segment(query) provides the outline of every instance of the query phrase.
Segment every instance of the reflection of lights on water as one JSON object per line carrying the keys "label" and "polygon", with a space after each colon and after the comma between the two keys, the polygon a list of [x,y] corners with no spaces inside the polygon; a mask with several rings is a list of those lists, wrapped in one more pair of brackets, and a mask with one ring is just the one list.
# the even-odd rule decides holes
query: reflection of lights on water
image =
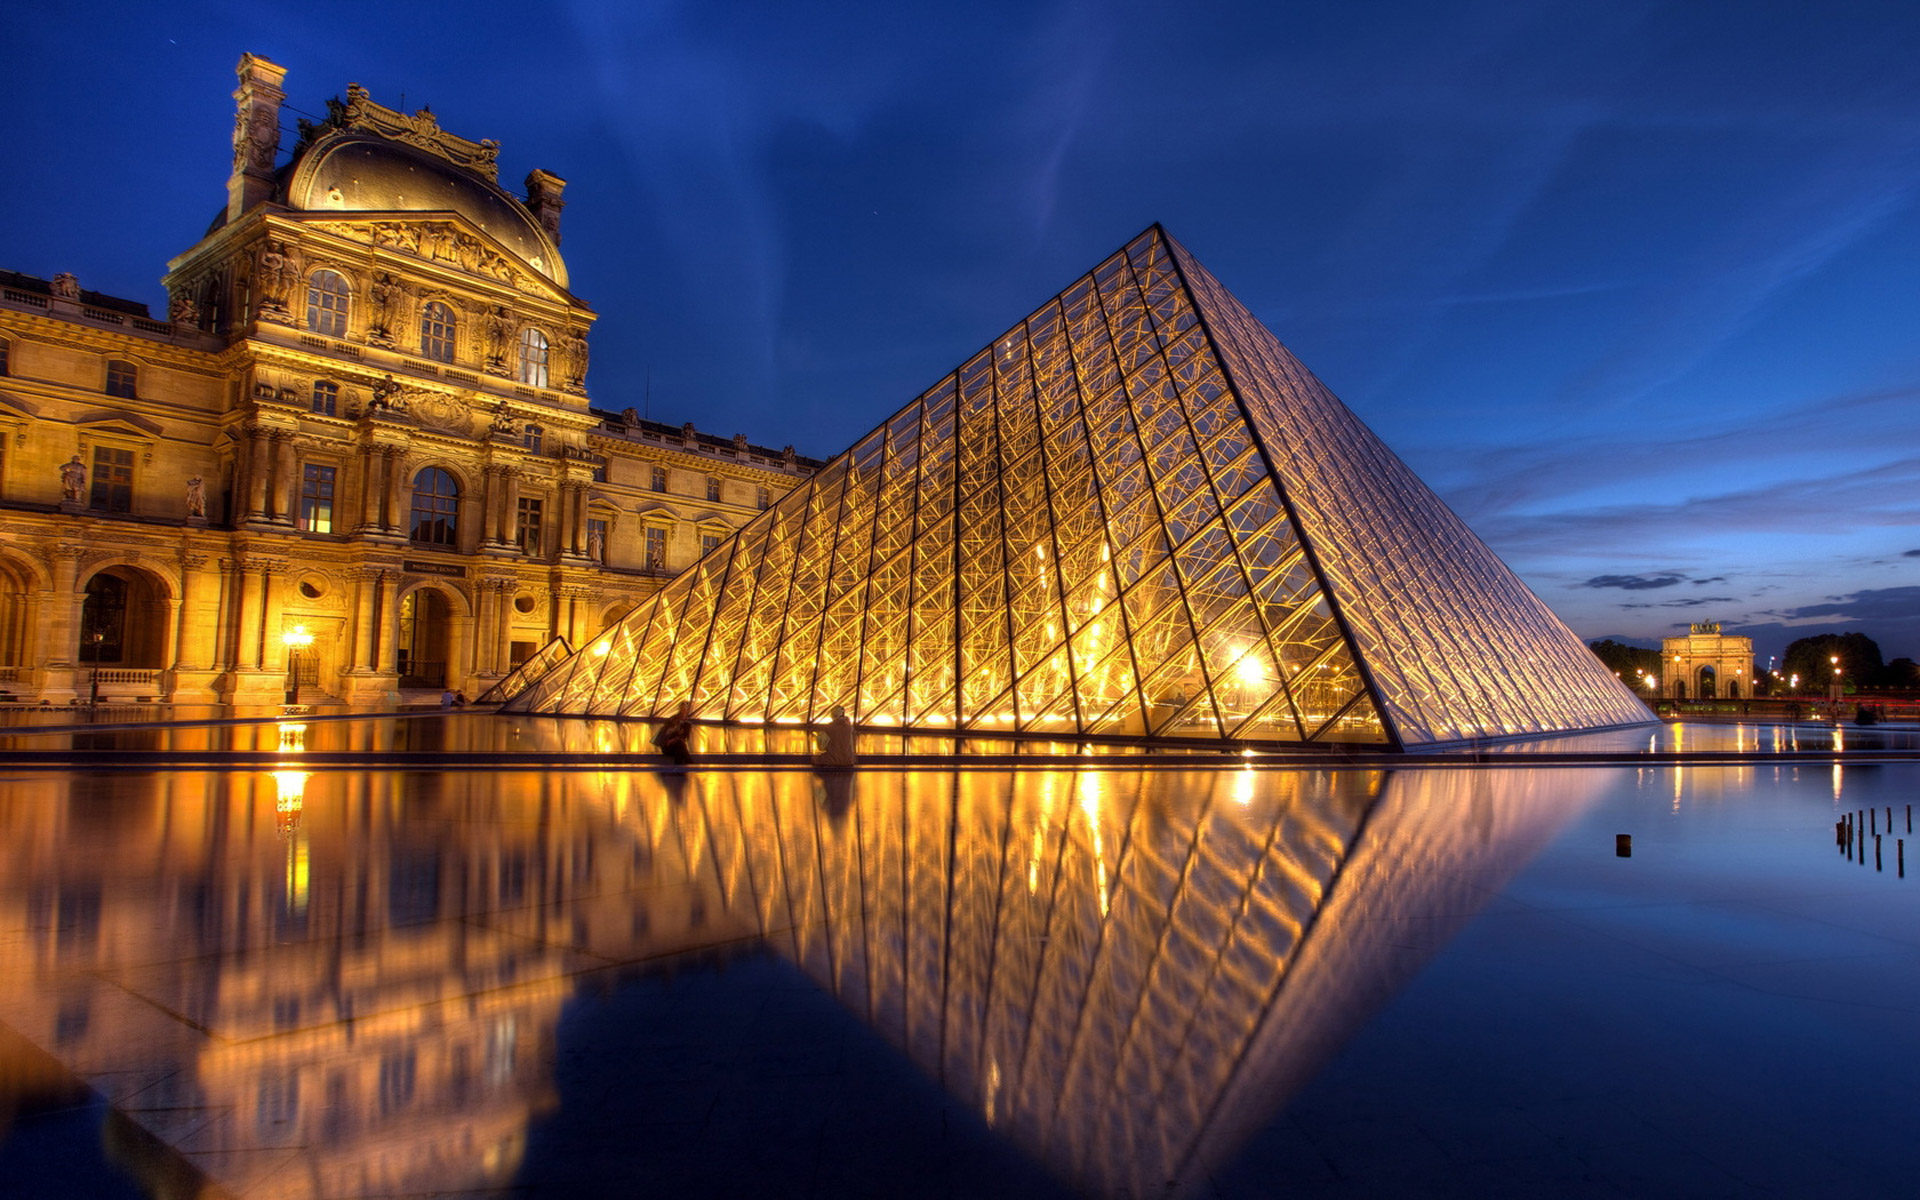
{"label": "reflection of lights on water", "polygon": [[1108,884],[1101,825],[1101,782],[1098,776],[1088,774],[1079,776],[1078,786],[1080,806],[1087,818],[1090,830],[1094,863],[1094,881],[1099,908],[1103,918],[1109,914]]}
{"label": "reflection of lights on water", "polygon": [[287,769],[272,772],[277,788],[276,809],[281,814],[297,814],[303,809],[304,789],[311,776],[310,772]]}
{"label": "reflection of lights on water", "polygon": [[279,723],[277,727],[279,735],[278,753],[303,753],[306,749],[306,739],[307,725],[303,723]]}
{"label": "reflection of lights on water", "polygon": [[1254,798],[1256,778],[1252,769],[1249,765],[1237,773],[1234,781],[1233,798],[1243,807],[1249,806]]}
{"label": "reflection of lights on water", "polygon": [[1835,762],[1832,767],[1832,790],[1833,798],[1836,803],[1841,799],[1843,788],[1843,767],[1839,762]]}
{"label": "reflection of lights on water", "polygon": [[990,1058],[985,1091],[984,1118],[990,1127],[995,1123],[996,1115],[997,1096],[1001,1081],[1001,1076],[997,1058]]}
{"label": "reflection of lights on water", "polygon": [[307,908],[310,876],[309,841],[303,828],[288,842],[286,868],[286,894],[289,911],[303,914]]}

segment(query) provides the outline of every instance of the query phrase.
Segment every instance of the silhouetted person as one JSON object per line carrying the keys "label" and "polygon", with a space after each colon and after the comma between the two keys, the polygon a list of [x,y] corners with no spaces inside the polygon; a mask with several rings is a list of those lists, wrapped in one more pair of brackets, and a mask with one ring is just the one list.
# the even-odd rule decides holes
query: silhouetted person
{"label": "silhouetted person", "polygon": [[844,707],[834,706],[831,718],[822,731],[822,749],[814,760],[816,766],[830,768],[844,768],[856,765],[857,758],[854,746],[854,729]]}
{"label": "silhouetted person", "polygon": [[677,765],[687,765],[692,760],[689,743],[692,731],[692,701],[682,701],[674,717],[664,723],[654,736],[654,745]]}

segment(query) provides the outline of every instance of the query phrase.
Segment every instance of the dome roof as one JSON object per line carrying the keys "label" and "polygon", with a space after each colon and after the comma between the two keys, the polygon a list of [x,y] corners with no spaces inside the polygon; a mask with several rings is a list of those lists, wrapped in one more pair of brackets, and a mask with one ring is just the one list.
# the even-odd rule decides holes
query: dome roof
{"label": "dome roof", "polygon": [[440,157],[375,134],[349,131],[326,137],[309,149],[294,167],[285,193],[290,208],[309,211],[384,212],[454,212],[466,218],[542,275],[564,289],[569,285],[567,271],[557,249],[532,214],[502,188]]}

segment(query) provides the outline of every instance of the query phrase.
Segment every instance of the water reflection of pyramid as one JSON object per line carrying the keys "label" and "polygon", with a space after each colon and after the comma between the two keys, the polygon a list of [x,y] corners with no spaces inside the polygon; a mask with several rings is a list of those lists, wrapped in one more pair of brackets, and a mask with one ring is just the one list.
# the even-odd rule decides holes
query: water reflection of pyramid
{"label": "water reflection of pyramid", "polygon": [[1646,722],[1647,710],[1444,504],[1188,254],[1155,226],[990,345],[512,703],[526,712],[649,716],[690,697],[703,715],[757,723],[814,721],[843,704],[860,724],[1003,732],[1410,745]]}

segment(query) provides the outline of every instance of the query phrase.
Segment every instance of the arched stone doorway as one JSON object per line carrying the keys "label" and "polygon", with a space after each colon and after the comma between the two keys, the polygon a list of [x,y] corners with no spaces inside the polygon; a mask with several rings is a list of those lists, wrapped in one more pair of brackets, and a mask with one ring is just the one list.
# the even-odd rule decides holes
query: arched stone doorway
{"label": "arched stone doorway", "polygon": [[1741,688],[1738,680],[1729,680],[1726,685],[1726,694],[1729,699],[1739,699],[1741,695]]}
{"label": "arched stone doorway", "polygon": [[1698,697],[1703,700],[1715,699],[1717,695],[1717,672],[1713,666],[1702,666],[1698,672]]}
{"label": "arched stone doorway", "polygon": [[454,645],[452,608],[447,598],[435,588],[418,588],[405,596],[400,603],[397,654],[398,687],[404,688],[444,688],[448,686],[450,664]]}
{"label": "arched stone doorway", "polygon": [[1673,685],[1674,693],[1674,699],[1683,701],[1687,699],[1687,684],[1682,680],[1676,680]]}
{"label": "arched stone doorway", "polygon": [[158,698],[170,650],[168,594],[163,584],[145,571],[116,565],[96,572],[84,583],[76,658],[86,676],[76,682],[92,693],[111,698]]}
{"label": "arched stone doorway", "polygon": [[0,691],[19,694],[22,687],[31,685],[33,669],[44,654],[34,643],[35,597],[39,587],[31,572],[0,556]]}

